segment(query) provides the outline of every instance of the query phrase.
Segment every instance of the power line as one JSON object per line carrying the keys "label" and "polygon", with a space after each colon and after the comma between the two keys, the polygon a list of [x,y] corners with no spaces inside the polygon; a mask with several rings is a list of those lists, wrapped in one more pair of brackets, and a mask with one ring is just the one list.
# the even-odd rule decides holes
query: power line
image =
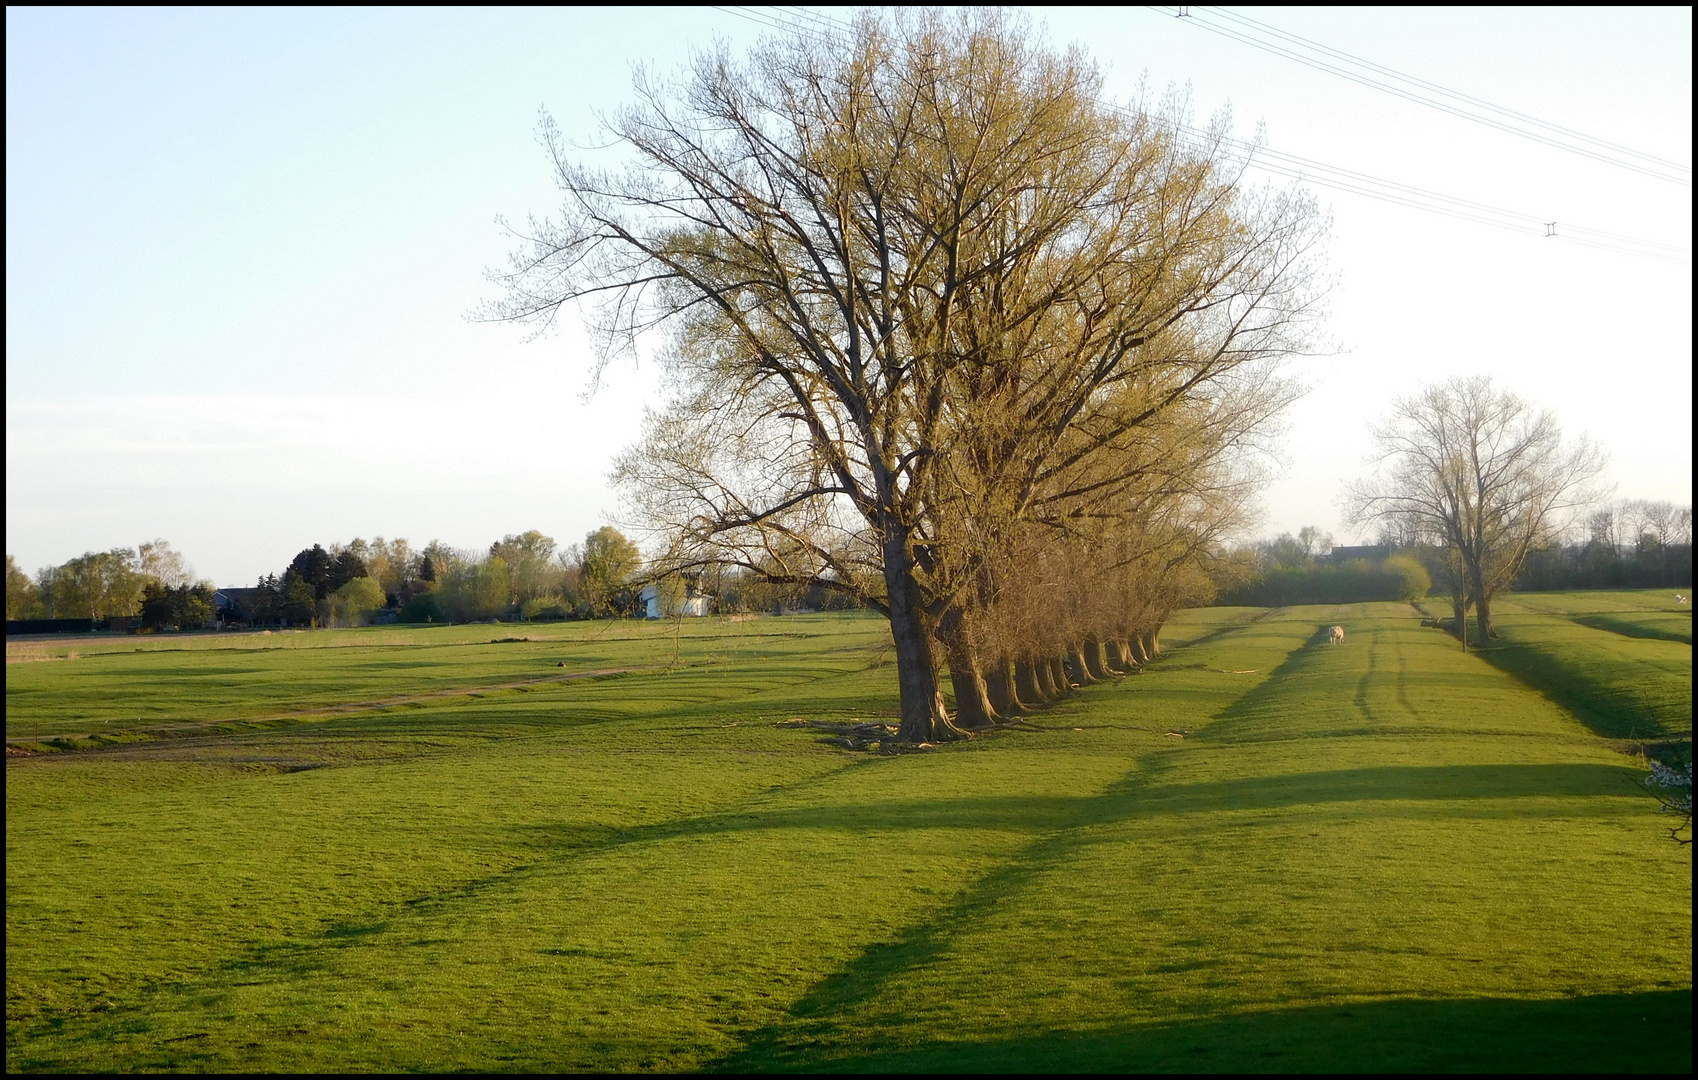
{"label": "power line", "polygon": [[1514,110],[1499,106],[1474,96],[1447,88],[1433,82],[1404,74],[1385,66],[1353,56],[1224,9],[1213,9],[1223,17],[1258,27],[1272,33],[1454,99],[1576,139],[1689,174],[1691,166],[1646,153]]}
{"label": "power line", "polygon": [[807,19],[828,34],[840,33],[850,28],[847,25],[829,16],[814,12],[804,7],[794,6],[774,5],[775,10],[790,14],[795,18]]}
{"label": "power line", "polygon": [[769,28],[802,33],[818,39],[830,38],[848,28],[830,17],[809,12],[808,16],[815,25],[804,25],[797,20],[797,16],[785,14],[786,10],[800,13],[805,9],[774,7],[770,9],[780,13],[773,16],[754,7],[737,5],[710,5],[711,9],[747,20]]}
{"label": "power line", "polygon": [[[1247,167],[1468,221],[1623,253],[1680,262],[1689,260],[1689,248],[1549,220],[1544,217],[1464,199],[1240,141],[1227,139],[1244,156]],[[1186,128],[1184,133],[1194,138],[1208,138],[1207,134]]]}
{"label": "power line", "polygon": [[[1691,186],[1690,166],[1583,133],[1387,67],[1222,8],[1153,8],[1165,14],[1175,13],[1197,27],[1391,95],[1536,142],[1673,183]],[[1238,23],[1244,30],[1211,21],[1211,17]],[[1290,45],[1257,36],[1271,36]],[[1360,69],[1354,71],[1331,60]]]}
{"label": "power line", "polygon": [[[1247,168],[1454,219],[1616,253],[1682,264],[1690,263],[1690,248],[1583,227],[1520,211],[1511,210],[1467,200],[1223,136],[1219,140],[1243,155],[1242,164]],[[759,9],[746,6],[721,6],[715,9],[770,28],[804,34],[815,39],[833,40],[850,31],[848,24],[824,14],[797,7]],[[1213,135],[1183,126],[1174,133],[1193,140],[1213,141]],[[1102,105],[1126,116],[1130,111],[1104,101]]]}

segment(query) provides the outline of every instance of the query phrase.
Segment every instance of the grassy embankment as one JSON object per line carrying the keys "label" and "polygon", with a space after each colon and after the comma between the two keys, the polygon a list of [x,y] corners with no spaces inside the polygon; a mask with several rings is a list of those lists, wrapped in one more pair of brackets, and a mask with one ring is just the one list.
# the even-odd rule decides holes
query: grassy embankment
{"label": "grassy embankment", "polygon": [[[935,752],[887,757],[832,749],[777,720],[887,715],[895,704],[882,627],[874,619],[818,617],[640,626],[329,632],[266,649],[221,641],[160,654],[82,644],[79,659],[8,666],[8,742],[41,730],[118,740],[129,715],[167,739],[9,761],[7,792],[7,1061],[9,1069],[1680,1069],[1691,1066],[1691,860],[1670,841],[1633,763],[1567,710],[1393,605],[1185,612],[1164,635],[1171,654],[1141,676],[1087,690],[1015,731]],[[1566,622],[1531,610],[1506,617],[1506,639],[1531,642],[1546,618],[1551,650],[1570,640]],[[406,697],[408,703],[346,715],[306,710]],[[531,681],[616,667],[643,671],[564,682]],[[1316,630],[1342,620],[1351,640],[1332,649]]]}
{"label": "grassy embankment", "polygon": [[1691,752],[1692,700],[1691,608],[1675,606],[1672,592],[1663,590],[1518,595],[1506,598],[1494,616],[1503,646],[1486,651],[1487,660],[1540,691],[1607,738],[1643,742],[1653,750],[1673,751],[1665,756],[1688,758]]}

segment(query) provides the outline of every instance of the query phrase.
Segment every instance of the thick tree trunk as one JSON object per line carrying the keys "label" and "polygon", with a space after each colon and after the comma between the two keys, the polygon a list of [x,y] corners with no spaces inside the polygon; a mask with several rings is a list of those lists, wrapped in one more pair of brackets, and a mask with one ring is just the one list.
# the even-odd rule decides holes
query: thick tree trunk
{"label": "thick tree trunk", "polygon": [[1132,659],[1131,652],[1124,639],[1114,637],[1103,643],[1107,664],[1116,674],[1125,675],[1135,673],[1137,664]]}
{"label": "thick tree trunk", "polygon": [[1149,663],[1150,658],[1145,651],[1142,634],[1135,632],[1128,637],[1127,644],[1135,663],[1141,668]]}
{"label": "thick tree trunk", "polygon": [[1033,661],[1033,665],[1039,689],[1047,701],[1056,701],[1065,693],[1056,680],[1051,658],[1041,656]]}
{"label": "thick tree trunk", "polygon": [[1046,703],[1053,702],[1057,697],[1057,692],[1046,661],[1039,659],[1033,659],[1030,663],[1032,669],[1034,684],[1041,699]]}
{"label": "thick tree trunk", "polygon": [[975,652],[969,643],[958,640],[948,648],[948,664],[955,697],[957,714],[954,721],[957,726],[968,729],[988,727],[995,723],[997,712],[990,697],[986,681],[979,669]]}
{"label": "thick tree trunk", "polygon": [[[1030,696],[1021,690],[1015,662],[1005,657],[996,664],[997,680],[991,687],[993,703],[1006,718],[1016,718],[1032,711],[1040,702],[1035,696]],[[998,692],[1005,694],[1005,702],[999,702],[995,696]]]}
{"label": "thick tree trunk", "polygon": [[1084,659],[1082,647],[1078,646],[1071,646],[1064,651],[1063,665],[1070,682],[1083,687],[1096,681],[1089,671]]}
{"label": "thick tree trunk", "polygon": [[1141,666],[1134,654],[1128,639],[1120,637],[1114,643],[1120,662],[1129,674],[1137,672]]}
{"label": "thick tree trunk", "polygon": [[944,647],[955,697],[957,714],[954,722],[959,727],[968,729],[988,727],[994,724],[996,715],[972,640],[967,633],[964,612],[956,609],[946,612],[938,621],[938,638]]}
{"label": "thick tree trunk", "polygon": [[1141,631],[1138,636],[1138,645],[1145,658],[1146,663],[1150,662],[1157,658],[1160,653],[1158,630]]}
{"label": "thick tree trunk", "polygon": [[1058,696],[1064,696],[1072,692],[1073,684],[1069,678],[1061,658],[1061,654],[1059,651],[1048,659],[1047,663],[1051,674],[1051,678],[1057,689]]}
{"label": "thick tree trunk", "polygon": [[1108,677],[1117,679],[1128,673],[1114,639],[1106,639],[1098,642],[1097,655],[1103,670]]}
{"label": "thick tree trunk", "polygon": [[901,717],[897,739],[904,742],[934,742],[960,734],[949,721],[938,680],[930,630],[926,623],[920,588],[914,577],[912,560],[906,545],[906,531],[891,527],[886,534],[883,553],[890,623],[896,657]]}
{"label": "thick tree trunk", "polygon": [[983,674],[987,694],[992,708],[998,717],[1013,718],[1025,711],[1019,701],[1010,662],[1005,659],[1000,659],[985,666]]}
{"label": "thick tree trunk", "polygon": [[1477,647],[1486,648],[1489,639],[1492,635],[1490,609],[1491,600],[1483,594],[1477,596],[1475,603],[1477,630]]}
{"label": "thick tree trunk", "polygon": [[1100,639],[1093,637],[1086,641],[1084,645],[1083,656],[1087,669],[1094,678],[1100,681],[1110,679],[1112,674],[1105,660],[1104,651]]}
{"label": "thick tree trunk", "polygon": [[1031,705],[1039,705],[1047,702],[1048,696],[1044,691],[1036,666],[1029,660],[1019,660],[1014,665],[1014,687],[1020,700]]}

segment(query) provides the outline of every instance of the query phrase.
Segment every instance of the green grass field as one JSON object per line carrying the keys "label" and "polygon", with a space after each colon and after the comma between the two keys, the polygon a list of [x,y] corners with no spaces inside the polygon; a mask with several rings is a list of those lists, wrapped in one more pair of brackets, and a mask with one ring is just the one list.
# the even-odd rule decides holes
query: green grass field
{"label": "green grass field", "polygon": [[[7,759],[7,1069],[178,1070],[1691,1071],[1691,851],[1672,843],[1625,736],[1691,743],[1690,637],[1606,629],[1586,619],[1666,629],[1657,593],[1517,597],[1503,605],[1503,649],[1468,655],[1406,605],[1184,611],[1163,632],[1167,655],[1143,674],[1087,689],[1016,728],[947,748],[890,756],[837,749],[788,719],[870,719],[895,713],[894,673],[883,623],[865,616],[336,631],[287,635],[8,644],[7,743],[46,752]],[[1317,631],[1337,621],[1350,640],[1330,648]]]}
{"label": "green grass field", "polygon": [[1539,690],[1605,737],[1654,742],[1684,742],[1690,753],[1692,714],[1691,608],[1674,608],[1671,592],[1644,593],[1583,593],[1509,598],[1495,619],[1505,645],[1485,652],[1486,659]]}

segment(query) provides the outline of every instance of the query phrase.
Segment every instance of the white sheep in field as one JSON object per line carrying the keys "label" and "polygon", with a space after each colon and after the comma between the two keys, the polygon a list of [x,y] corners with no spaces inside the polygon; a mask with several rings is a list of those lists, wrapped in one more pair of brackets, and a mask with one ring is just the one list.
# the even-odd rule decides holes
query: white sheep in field
{"label": "white sheep in field", "polygon": [[1690,603],[1688,598],[1680,594],[1676,594],[1675,597],[1677,605]]}
{"label": "white sheep in field", "polygon": [[1329,631],[1329,644],[1343,644],[1345,637],[1345,633],[1343,627],[1338,625],[1333,625]]}

